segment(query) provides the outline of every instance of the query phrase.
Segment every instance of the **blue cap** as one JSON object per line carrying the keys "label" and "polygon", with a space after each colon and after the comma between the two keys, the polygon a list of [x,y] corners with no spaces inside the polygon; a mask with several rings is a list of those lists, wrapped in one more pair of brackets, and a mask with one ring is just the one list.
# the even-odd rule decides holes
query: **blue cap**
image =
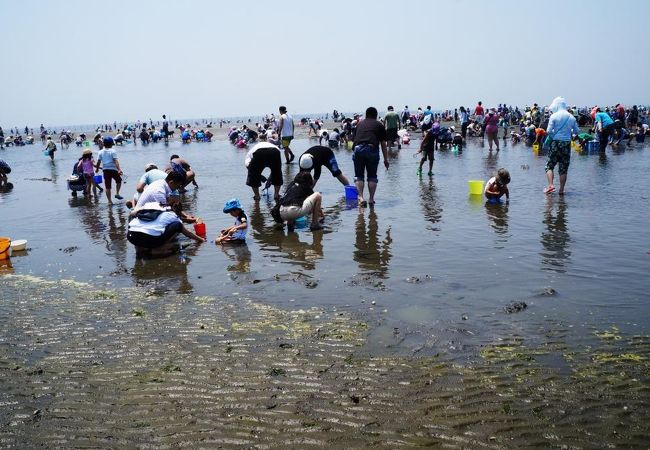
{"label": "blue cap", "polygon": [[228,213],[233,210],[236,209],[243,209],[240,202],[237,198],[235,198],[228,200],[225,204],[223,210],[224,213]]}
{"label": "blue cap", "polygon": [[114,141],[112,137],[110,136],[107,136],[103,137],[103,143],[106,144],[114,144]]}

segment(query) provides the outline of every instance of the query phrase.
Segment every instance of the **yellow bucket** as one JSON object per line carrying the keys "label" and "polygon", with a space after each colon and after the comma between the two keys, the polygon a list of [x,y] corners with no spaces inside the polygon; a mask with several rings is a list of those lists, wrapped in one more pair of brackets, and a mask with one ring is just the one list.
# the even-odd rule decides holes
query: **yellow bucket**
{"label": "yellow bucket", "polygon": [[539,153],[540,149],[540,145],[538,144],[533,144],[532,147],[533,152],[535,153]]}
{"label": "yellow bucket", "polygon": [[484,183],[482,180],[470,180],[468,181],[469,187],[469,194],[472,195],[483,195]]}
{"label": "yellow bucket", "polygon": [[346,145],[348,150],[352,150],[353,148],[353,141],[349,140],[348,140]]}
{"label": "yellow bucket", "polygon": [[6,237],[0,237],[0,260],[3,260],[9,258],[9,250],[11,242],[11,239]]}

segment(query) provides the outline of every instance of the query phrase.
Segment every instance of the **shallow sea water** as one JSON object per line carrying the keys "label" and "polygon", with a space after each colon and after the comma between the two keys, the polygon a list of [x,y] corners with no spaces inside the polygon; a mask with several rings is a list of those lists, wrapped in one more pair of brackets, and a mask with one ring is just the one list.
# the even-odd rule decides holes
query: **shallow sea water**
{"label": "shallow sea water", "polygon": [[[577,340],[588,339],[592,330],[613,324],[631,333],[648,333],[650,325],[642,319],[649,303],[650,231],[648,227],[650,196],[643,181],[650,166],[649,151],[638,144],[619,151],[608,150],[607,159],[573,153],[566,197],[543,195],[545,156],[537,156],[522,144],[507,143],[500,152],[491,152],[472,139],[463,153],[437,152],[433,176],[416,176],[418,140],[391,158],[390,171],[380,166],[376,208],[359,209],[345,201],[343,187],[325,170],[318,184],[326,214],[326,231],[317,233],[304,230],[289,234],[276,228],[269,213],[271,201],[265,198],[256,205],[245,182],[244,153],[225,142],[139,146],[127,145],[117,149],[127,179],[121,194],[130,196],[146,162],[163,166],[173,152],[188,159],[198,174],[199,189],[190,188],[183,201],[188,211],[205,219],[210,240],[233,220],[220,211],[226,199],[240,197],[251,222],[246,248],[220,248],[209,242],[188,247],[186,263],[181,263],[178,256],[137,262],[132,247],[125,239],[128,211],[122,203],[109,207],[103,195],[96,201],[71,197],[64,182],[81,150],[74,147],[58,151],[54,165],[40,153],[40,145],[4,150],[0,156],[11,164],[14,190],[0,194],[1,235],[29,239],[29,252],[11,259],[13,273],[37,275],[49,279],[69,279],[117,287],[142,286],[156,290],[226,297],[246,296],[275,306],[307,307],[314,306],[381,314],[368,348],[377,352],[448,351],[452,354],[466,345],[479,344],[512,332],[533,336],[551,324],[579,330],[570,334]],[[511,170],[511,204],[486,205],[483,199],[468,196],[468,179],[488,179],[500,166]],[[341,148],[336,155],[344,174],[353,175],[350,152]],[[505,315],[502,307],[514,301],[525,301],[529,308],[519,314]],[[294,141],[293,150],[298,155],[315,142],[304,139]],[[285,181],[293,177],[298,169],[296,164],[283,166]],[[394,329],[402,330],[402,338],[395,340]],[[556,295],[545,295],[550,287]]]}
{"label": "shallow sea water", "polygon": [[[125,238],[128,213],[124,205],[71,197],[64,183],[80,150],[72,147],[58,152],[53,166],[37,146],[0,151],[12,167],[13,191],[0,193],[0,235],[27,239],[29,250],[2,264],[0,275],[0,447],[143,447],[340,448],[360,447],[533,448],[647,448],[649,395],[650,325],[646,319],[649,298],[649,194],[642,189],[650,163],[647,149],[637,145],[600,156],[572,154],[567,196],[543,196],[545,159],[519,143],[491,153],[472,140],[463,153],[437,152],[433,177],[417,176],[416,142],[391,158],[390,171],[381,170],[376,208],[360,209],[344,202],[343,187],[325,171],[319,183],[326,215],[324,232],[277,230],[270,216],[268,198],[255,205],[245,184],[244,153],[225,142],[184,145],[177,143],[117,148],[126,179],[122,194],[130,196],[146,162],[163,164],[174,152],[186,157],[197,171],[200,188],[185,194],[185,208],[206,220],[209,238],[233,221],[220,211],[225,200],[234,196],[241,198],[251,223],[246,247],[222,248],[210,243],[189,246],[184,264],[179,256],[138,262]],[[511,170],[511,204],[490,205],[468,195],[467,179],[486,179],[501,166]],[[336,155],[343,172],[352,176],[350,152],[341,149]],[[527,309],[507,315],[504,306],[525,301]],[[293,147],[297,155],[313,144],[299,139]],[[297,173],[297,165],[282,167],[287,180]]]}

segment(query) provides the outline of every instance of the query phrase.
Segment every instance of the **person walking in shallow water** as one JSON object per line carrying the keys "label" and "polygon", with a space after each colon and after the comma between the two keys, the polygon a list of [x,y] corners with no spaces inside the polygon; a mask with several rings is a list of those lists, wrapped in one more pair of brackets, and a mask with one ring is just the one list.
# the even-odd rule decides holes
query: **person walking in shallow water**
{"label": "person walking in shallow water", "polygon": [[560,180],[560,184],[559,195],[564,195],[567,178],[568,169],[570,162],[570,145],[573,134],[578,135],[580,131],[577,125],[577,122],[573,115],[568,112],[565,99],[561,97],[556,97],[548,108],[554,113],[550,116],[546,134],[552,139],[550,147],[546,169],[546,173],[548,185],[544,190],[544,194],[549,194],[555,191],[553,172],[555,165],[559,163],[559,167],[558,171]]}
{"label": "person walking in shallow water", "polygon": [[[355,176],[355,182],[357,189],[359,206],[375,205],[375,194],[378,182],[377,171],[379,160],[379,148],[381,147],[384,162],[384,166],[388,169],[389,165],[386,141],[387,139],[386,130],[383,124],[377,120],[378,112],[376,108],[372,107],[368,107],[366,111],[365,118],[358,124],[354,140],[354,146],[353,157]],[[367,179],[369,196],[368,201],[365,200],[364,195],[365,179]]]}

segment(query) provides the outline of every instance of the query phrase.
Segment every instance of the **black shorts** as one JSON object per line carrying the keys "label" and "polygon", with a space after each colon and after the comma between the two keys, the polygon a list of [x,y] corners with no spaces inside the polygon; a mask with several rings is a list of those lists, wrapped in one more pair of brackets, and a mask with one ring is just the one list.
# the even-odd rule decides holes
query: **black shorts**
{"label": "black shorts", "polygon": [[428,130],[431,129],[432,125],[432,123],[427,123],[429,124],[423,124],[421,125],[421,129],[423,132]]}
{"label": "black shorts", "polygon": [[390,129],[386,129],[387,140],[390,142],[392,142],[398,139],[399,137],[397,131],[398,131],[397,128],[388,128]]}
{"label": "black shorts", "polygon": [[262,173],[265,168],[270,168],[271,174],[269,178],[273,186],[280,186],[283,184],[281,152],[276,148],[266,147],[268,148],[262,148],[254,152],[253,157],[248,167],[248,174],[246,184],[251,187],[259,187],[262,183]]}
{"label": "black shorts", "polygon": [[165,232],[159,236],[154,236],[141,232],[135,232],[129,231],[127,235],[127,240],[135,246],[150,249],[161,247],[163,245],[182,230],[183,226],[181,222],[175,222],[170,224],[165,228]]}

